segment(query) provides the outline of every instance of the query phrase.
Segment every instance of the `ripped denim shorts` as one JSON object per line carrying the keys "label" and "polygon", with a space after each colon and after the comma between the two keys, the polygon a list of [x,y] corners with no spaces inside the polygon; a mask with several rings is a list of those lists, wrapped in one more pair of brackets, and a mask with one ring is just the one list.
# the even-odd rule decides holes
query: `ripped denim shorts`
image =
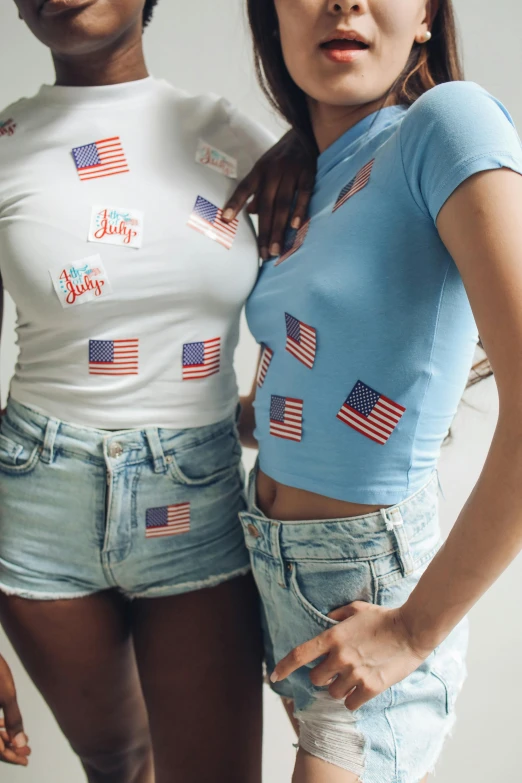
{"label": "ripped denim shorts", "polygon": [[[365,516],[321,521],[282,521],[268,519],[256,506],[256,472],[254,468],[249,482],[249,510],[240,514],[255,579],[262,599],[267,669],[270,674],[276,663],[296,647],[335,624],[327,615],[334,609],[358,600],[395,608],[404,604],[441,544],[438,517],[438,485],[436,472],[426,486],[399,504]],[[302,667],[285,680],[272,686],[279,695],[294,702],[295,714],[300,726],[300,746],[310,754],[355,774],[362,783],[418,783],[434,768],[446,736],[453,725],[455,702],[466,675],[465,655],[467,649],[468,625],[465,619],[415,672],[354,712],[350,712],[341,701],[333,699],[326,688],[318,688],[311,683],[309,673],[314,664]]]}
{"label": "ripped denim shorts", "polygon": [[113,587],[129,598],[144,598],[180,594],[214,585],[251,571],[237,512],[246,508],[241,451],[234,417],[213,425],[181,430],[151,427],[141,430],[107,431],[79,427],[51,418],[10,399],[0,427],[0,591],[22,597],[43,600],[83,597]]}

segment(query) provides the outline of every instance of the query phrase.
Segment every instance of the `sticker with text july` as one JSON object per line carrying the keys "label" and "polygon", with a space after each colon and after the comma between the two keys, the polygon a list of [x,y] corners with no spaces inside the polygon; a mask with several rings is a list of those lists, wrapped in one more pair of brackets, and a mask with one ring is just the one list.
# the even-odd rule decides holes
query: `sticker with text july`
{"label": "sticker with text july", "polygon": [[196,157],[196,162],[217,172],[231,179],[237,179],[238,173],[238,165],[236,159],[202,140],[200,140],[197,150]]}
{"label": "sticker with text july", "polygon": [[92,210],[88,239],[89,242],[96,242],[139,249],[142,245],[143,237],[143,226],[144,218],[143,213],[136,210],[121,209],[112,207],[94,206]]}
{"label": "sticker with text july", "polygon": [[99,255],[95,255],[76,262],[59,267],[49,271],[54,287],[63,308],[84,304],[112,293],[111,285],[102,261]]}
{"label": "sticker with text july", "polygon": [[5,120],[0,120],[0,137],[9,136],[15,135],[14,134],[17,126],[15,122],[12,118]]}

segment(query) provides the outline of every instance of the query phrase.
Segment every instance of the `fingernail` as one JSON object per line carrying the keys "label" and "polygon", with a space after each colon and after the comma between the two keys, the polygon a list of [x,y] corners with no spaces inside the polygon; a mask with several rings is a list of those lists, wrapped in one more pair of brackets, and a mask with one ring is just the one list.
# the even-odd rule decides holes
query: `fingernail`
{"label": "fingernail", "polygon": [[296,217],[292,220],[291,225],[292,228],[298,230],[301,225],[301,219],[302,218]]}
{"label": "fingernail", "polygon": [[325,684],[328,686],[330,685],[336,680],[337,676],[337,675],[335,675]]}
{"label": "fingernail", "polygon": [[280,255],[280,246],[277,242],[271,245],[270,252],[273,257]]}
{"label": "fingernail", "polygon": [[263,247],[262,247],[260,252],[262,260],[267,260],[269,256],[268,249],[269,248]]}
{"label": "fingernail", "polygon": [[223,214],[223,216],[225,220],[229,220],[232,219],[234,213],[232,209],[226,209]]}
{"label": "fingernail", "polygon": [[276,683],[278,680],[279,679],[277,674],[275,671],[271,674],[270,679],[270,680],[272,683]]}
{"label": "fingernail", "polygon": [[23,748],[27,746],[27,739],[25,735],[26,734],[20,733],[14,737],[13,741],[13,745],[18,748]]}

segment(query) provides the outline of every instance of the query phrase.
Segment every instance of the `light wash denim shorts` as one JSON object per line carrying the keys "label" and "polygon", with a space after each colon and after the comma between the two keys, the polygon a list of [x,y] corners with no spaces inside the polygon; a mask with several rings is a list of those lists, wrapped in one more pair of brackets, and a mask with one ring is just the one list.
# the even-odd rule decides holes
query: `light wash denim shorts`
{"label": "light wash denim shorts", "polygon": [[215,585],[251,571],[238,513],[245,509],[244,478],[235,417],[214,425],[182,430],[148,428],[141,430],[107,431],[79,427],[45,416],[11,399],[0,425],[0,591],[27,598],[46,600],[81,597],[114,587],[129,598],[154,597],[179,594]]}
{"label": "light wash denim shorts", "polygon": [[[438,485],[436,473],[425,487],[406,500],[392,507],[364,516],[335,520],[283,522],[269,519],[256,507],[255,468],[249,482],[249,511],[240,514],[256,582],[262,598],[267,668],[270,674],[277,663],[294,648],[336,624],[326,615],[334,609],[357,600],[389,607],[403,605],[440,546],[437,498]],[[348,711],[343,702],[332,698],[327,689],[313,686],[308,675],[317,661],[298,670],[287,679],[272,686],[278,694],[295,702],[295,713],[300,725],[300,746],[311,754],[357,775],[363,783],[417,783],[434,768],[445,738],[453,724],[455,701],[466,675],[465,656],[467,647],[468,627],[465,619],[415,672],[354,712]]]}

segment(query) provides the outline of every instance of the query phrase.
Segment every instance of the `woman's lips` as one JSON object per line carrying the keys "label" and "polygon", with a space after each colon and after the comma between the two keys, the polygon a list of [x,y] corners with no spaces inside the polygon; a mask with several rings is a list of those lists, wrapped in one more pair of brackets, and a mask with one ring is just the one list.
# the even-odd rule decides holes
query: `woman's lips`
{"label": "woman's lips", "polygon": [[358,41],[345,39],[337,39],[326,42],[320,46],[321,51],[331,60],[335,62],[344,63],[353,61],[363,54],[369,49],[368,45]]}
{"label": "woman's lips", "polygon": [[92,4],[96,0],[45,0],[41,8],[41,13],[45,15],[52,15],[62,13],[71,10],[77,10]]}

